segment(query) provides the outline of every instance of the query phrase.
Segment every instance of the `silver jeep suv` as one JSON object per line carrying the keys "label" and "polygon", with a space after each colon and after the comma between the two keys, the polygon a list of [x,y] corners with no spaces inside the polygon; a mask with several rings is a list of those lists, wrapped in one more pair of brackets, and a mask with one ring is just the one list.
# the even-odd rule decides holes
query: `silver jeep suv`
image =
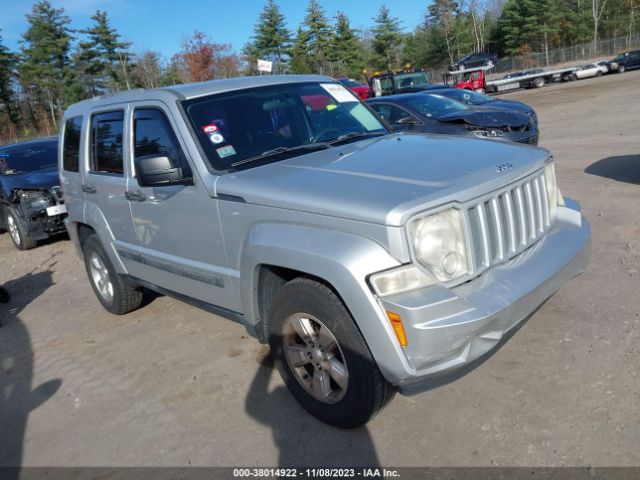
{"label": "silver jeep suv", "polygon": [[[561,196],[548,150],[482,140],[415,134],[392,134],[370,109],[334,80],[320,76],[266,76],[215,81],[153,90],[127,92],[75,104],[66,111],[61,135],[59,169],[68,211],[67,229],[85,263],[90,282],[102,306],[114,314],[124,314],[140,307],[144,287],[183,299],[244,325],[251,334],[269,345],[278,368],[291,393],[309,412],[328,423],[347,428],[363,424],[390,400],[394,392],[415,393],[433,377],[468,364],[496,347],[505,334],[533,312],[564,283],[586,269],[591,231],[577,204]],[[70,134],[80,125],[81,136]]]}

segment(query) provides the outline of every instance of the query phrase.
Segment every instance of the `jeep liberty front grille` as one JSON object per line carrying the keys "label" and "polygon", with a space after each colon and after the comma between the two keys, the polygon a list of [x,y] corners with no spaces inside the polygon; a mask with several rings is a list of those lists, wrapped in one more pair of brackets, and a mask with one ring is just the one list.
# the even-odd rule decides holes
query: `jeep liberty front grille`
{"label": "jeep liberty front grille", "polygon": [[538,241],[547,232],[551,225],[544,173],[539,172],[511,185],[506,189],[479,200],[466,209],[469,224],[472,249],[472,272],[474,276],[493,266],[511,259]]}

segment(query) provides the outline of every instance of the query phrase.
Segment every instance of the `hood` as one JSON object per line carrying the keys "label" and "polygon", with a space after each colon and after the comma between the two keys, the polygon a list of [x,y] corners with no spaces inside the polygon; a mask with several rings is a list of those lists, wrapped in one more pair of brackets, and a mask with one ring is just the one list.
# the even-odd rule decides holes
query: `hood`
{"label": "hood", "polygon": [[533,112],[533,108],[525,103],[519,101],[509,100],[495,100],[487,104],[492,108],[497,108],[501,109],[514,110],[527,114]]}
{"label": "hood", "polygon": [[520,128],[526,125],[529,121],[528,117],[520,113],[503,110],[480,109],[472,108],[468,110],[455,112],[437,117],[438,122],[451,123],[466,124],[486,128],[502,128],[507,127],[516,128]]}
{"label": "hood", "polygon": [[[216,194],[240,196],[249,203],[401,227],[411,215],[426,209],[454,201],[466,201],[499,188],[541,168],[550,154],[545,150],[508,143],[449,136],[399,133],[333,148],[221,176],[216,183]],[[509,163],[510,168],[498,173],[498,165]]]}
{"label": "hood", "polygon": [[7,190],[14,189],[31,189],[50,188],[59,185],[59,177],[57,167],[53,167],[45,168],[31,172],[27,172],[11,175],[1,175],[0,180],[6,185]]}

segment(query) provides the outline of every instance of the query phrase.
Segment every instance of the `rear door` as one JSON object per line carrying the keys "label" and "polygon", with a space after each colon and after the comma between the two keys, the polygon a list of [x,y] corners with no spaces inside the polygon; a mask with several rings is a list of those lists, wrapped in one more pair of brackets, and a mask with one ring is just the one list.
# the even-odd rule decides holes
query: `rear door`
{"label": "rear door", "polygon": [[219,220],[217,200],[211,197],[198,177],[193,175],[193,170],[184,142],[175,126],[175,121],[170,112],[162,102],[146,102],[133,105],[131,116],[131,138],[128,162],[132,170],[136,158],[146,156],[166,156],[170,158],[174,166],[182,168],[184,175],[194,176],[194,185],[173,185],[150,187],[141,187],[133,174],[129,178],[127,187],[136,235],[140,248],[140,261],[135,266],[135,275],[152,282],[157,286],[231,310],[239,311],[239,300],[230,287],[235,284],[235,278],[230,275]]}
{"label": "rear door", "polygon": [[86,202],[85,217],[90,224],[96,228],[105,248],[114,248],[128,272],[132,261],[132,257],[138,249],[138,244],[128,200],[126,196],[126,181],[129,171],[124,159],[128,152],[128,148],[124,141],[126,106],[93,112],[90,119],[88,164],[86,174],[83,179],[82,188]]}

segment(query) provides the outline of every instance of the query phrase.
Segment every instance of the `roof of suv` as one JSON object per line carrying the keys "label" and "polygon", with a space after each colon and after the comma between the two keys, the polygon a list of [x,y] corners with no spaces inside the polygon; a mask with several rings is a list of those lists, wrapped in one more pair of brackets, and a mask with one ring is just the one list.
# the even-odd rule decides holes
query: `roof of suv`
{"label": "roof of suv", "polygon": [[332,78],[320,75],[267,75],[263,76],[255,76],[239,77],[178,85],[153,89],[137,89],[96,97],[73,104],[68,108],[68,112],[72,115],[74,110],[81,110],[88,107],[126,102],[138,100],[166,99],[170,97],[186,100],[212,94],[257,87],[291,83],[314,82],[337,82]]}

